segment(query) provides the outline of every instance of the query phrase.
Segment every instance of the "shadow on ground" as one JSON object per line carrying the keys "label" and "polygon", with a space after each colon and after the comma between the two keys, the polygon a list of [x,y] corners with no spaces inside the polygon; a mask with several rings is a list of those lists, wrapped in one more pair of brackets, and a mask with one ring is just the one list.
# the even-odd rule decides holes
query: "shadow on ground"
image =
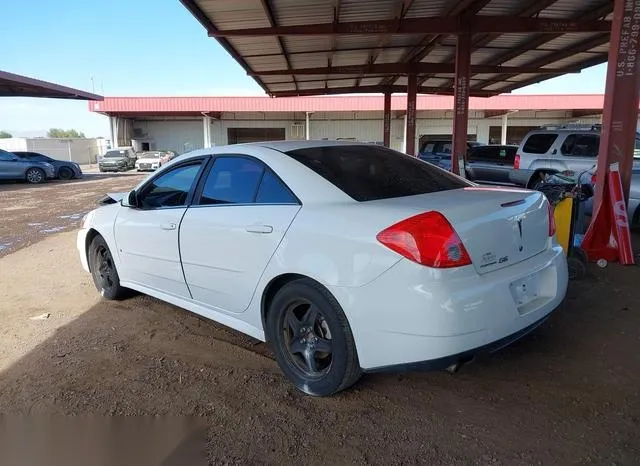
{"label": "shadow on ground", "polygon": [[354,388],[329,399],[316,399],[297,393],[281,374],[266,345],[148,297],[139,296],[123,302],[100,302],[0,375],[0,413],[46,413],[123,415],[174,414],[202,416],[208,424],[209,461],[216,464],[457,464],[635,464],[640,456],[640,355],[640,313],[637,304],[640,269],[611,267],[594,278],[573,284],[566,302],[541,329],[499,353],[468,366],[454,376],[443,373],[381,374],[366,376]]}

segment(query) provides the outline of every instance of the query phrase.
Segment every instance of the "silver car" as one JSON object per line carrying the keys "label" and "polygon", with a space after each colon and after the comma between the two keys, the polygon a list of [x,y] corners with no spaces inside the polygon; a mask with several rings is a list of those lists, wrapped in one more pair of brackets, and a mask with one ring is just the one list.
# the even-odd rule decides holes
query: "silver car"
{"label": "silver car", "polygon": [[41,183],[47,180],[55,177],[55,170],[52,164],[46,162],[34,161],[20,158],[12,153],[4,150],[0,149],[0,180],[23,180],[33,184]]}

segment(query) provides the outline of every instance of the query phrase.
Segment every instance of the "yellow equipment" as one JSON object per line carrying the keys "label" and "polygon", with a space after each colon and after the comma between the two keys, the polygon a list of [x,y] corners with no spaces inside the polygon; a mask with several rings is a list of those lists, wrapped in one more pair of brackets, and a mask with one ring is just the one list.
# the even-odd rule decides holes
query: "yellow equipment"
{"label": "yellow equipment", "polygon": [[567,255],[572,245],[573,210],[574,197],[566,197],[554,205],[554,217],[556,225],[556,236],[559,243],[563,248],[565,255]]}

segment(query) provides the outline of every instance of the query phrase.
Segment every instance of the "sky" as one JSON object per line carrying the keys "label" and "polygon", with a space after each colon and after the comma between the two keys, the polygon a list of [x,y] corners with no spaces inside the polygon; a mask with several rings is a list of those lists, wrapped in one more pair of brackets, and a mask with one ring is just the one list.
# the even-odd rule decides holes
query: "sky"
{"label": "sky", "polygon": [[[157,96],[264,95],[263,91],[213,39],[207,37],[205,30],[178,0],[68,0],[61,2],[46,0],[31,0],[27,2],[6,2],[3,6],[2,36],[5,41],[0,66],[2,70],[108,96]],[[42,136],[50,127],[74,128],[85,133],[88,137],[109,136],[107,117],[90,113],[84,101],[24,98],[0,98],[0,129],[24,136]],[[599,65],[577,74],[560,77],[515,91],[524,94],[603,93],[607,65]]]}

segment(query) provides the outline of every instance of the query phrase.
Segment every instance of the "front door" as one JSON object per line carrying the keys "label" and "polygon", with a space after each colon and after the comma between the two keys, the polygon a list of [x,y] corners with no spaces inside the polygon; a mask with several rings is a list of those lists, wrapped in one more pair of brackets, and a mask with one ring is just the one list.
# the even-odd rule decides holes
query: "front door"
{"label": "front door", "polygon": [[205,180],[201,195],[186,212],[180,228],[180,246],[185,277],[193,299],[209,307],[231,313],[243,312],[248,306],[262,274],[300,208],[297,199],[278,177],[259,160],[243,156],[219,156],[214,162]]}
{"label": "front door", "polygon": [[138,208],[122,208],[118,214],[114,228],[116,243],[121,262],[120,278],[124,282],[130,282],[182,298],[190,298],[180,263],[179,242],[179,228],[196,184],[199,173],[202,168],[203,159],[185,163],[157,176],[141,188],[138,197]]}

